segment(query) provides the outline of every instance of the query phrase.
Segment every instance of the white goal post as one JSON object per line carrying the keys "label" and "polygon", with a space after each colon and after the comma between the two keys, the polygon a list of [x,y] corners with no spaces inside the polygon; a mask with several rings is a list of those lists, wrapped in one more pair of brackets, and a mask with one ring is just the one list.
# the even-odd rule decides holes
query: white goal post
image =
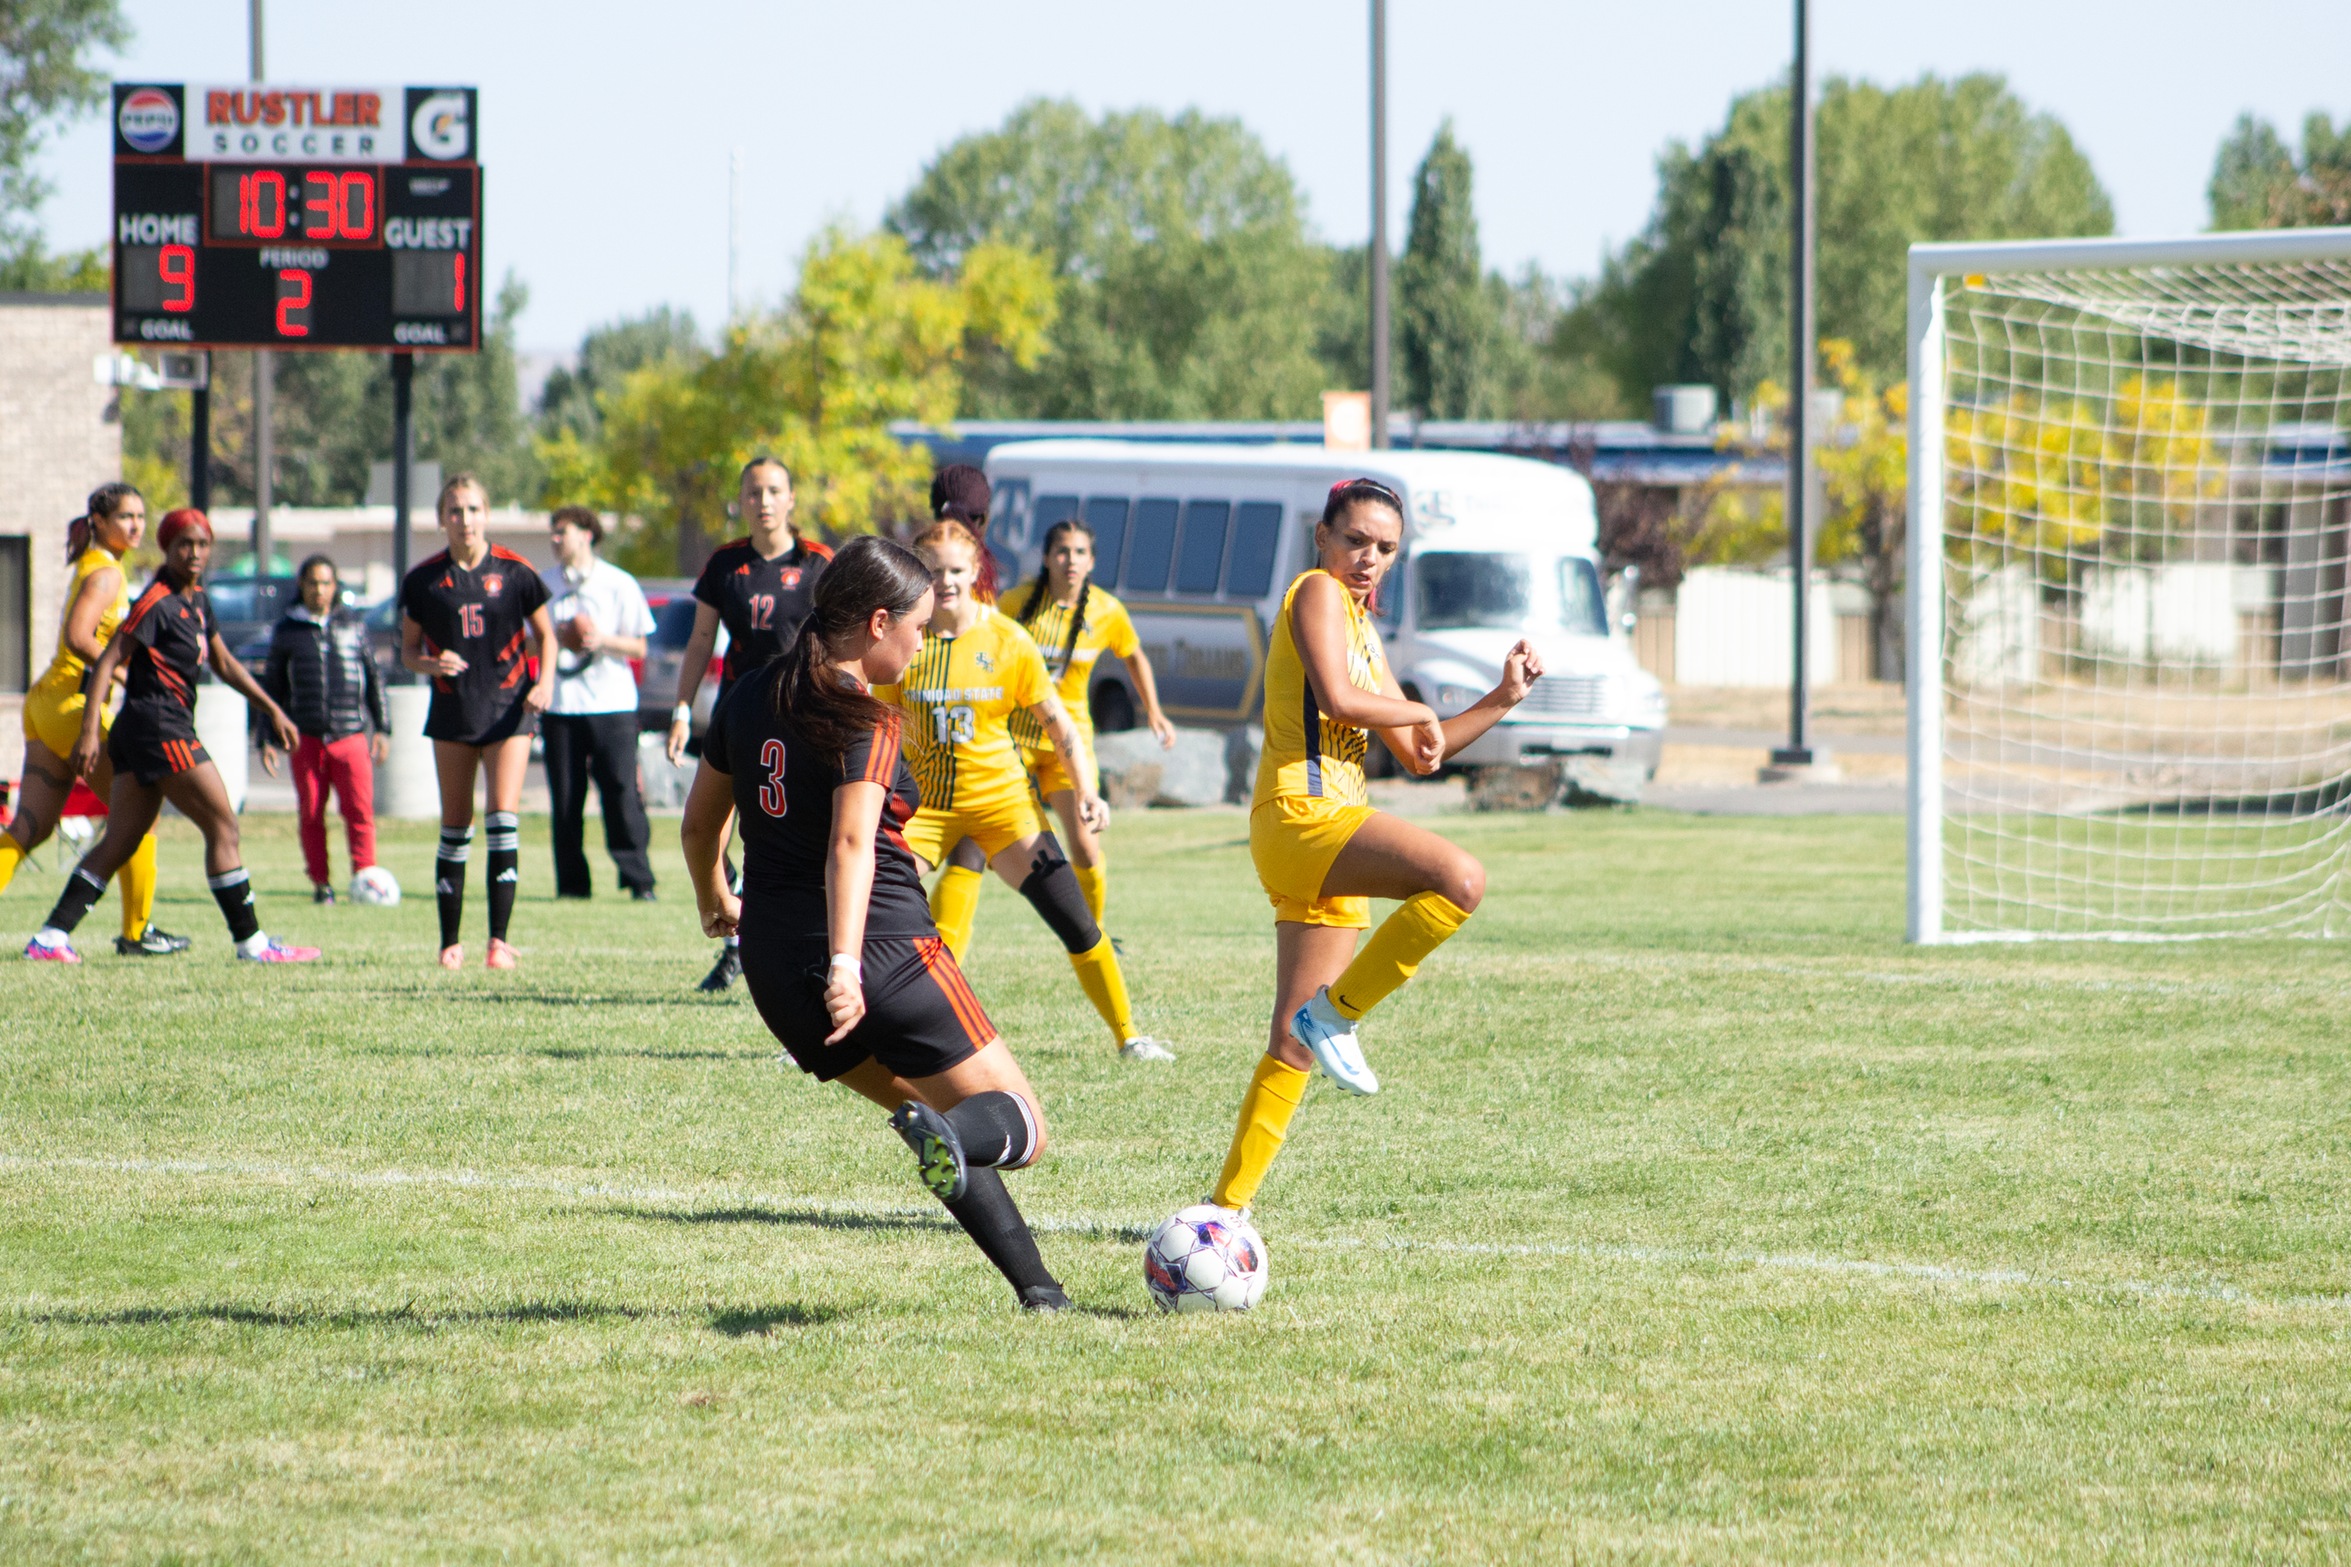
{"label": "white goal post", "polygon": [[2154,241],[2104,239],[1912,246],[1909,255],[1909,496],[1905,608],[1909,717],[1908,937],[1915,942],[2351,934],[2351,257],[2351,228],[2270,231]]}

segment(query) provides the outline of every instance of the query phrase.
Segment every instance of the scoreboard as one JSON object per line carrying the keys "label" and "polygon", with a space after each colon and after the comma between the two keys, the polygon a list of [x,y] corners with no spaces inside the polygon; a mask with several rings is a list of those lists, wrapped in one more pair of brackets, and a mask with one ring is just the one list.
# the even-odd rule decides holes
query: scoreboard
{"label": "scoreboard", "polygon": [[326,88],[117,83],[114,87],[114,340],[125,344],[230,348],[473,351],[479,347],[482,171],[478,163],[475,89],[458,87]]}

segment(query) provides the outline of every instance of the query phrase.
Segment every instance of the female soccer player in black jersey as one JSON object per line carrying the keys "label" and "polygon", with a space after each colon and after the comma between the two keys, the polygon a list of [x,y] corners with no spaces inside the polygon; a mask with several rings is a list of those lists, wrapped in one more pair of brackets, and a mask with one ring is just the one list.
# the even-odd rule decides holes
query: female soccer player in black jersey
{"label": "female soccer player in black jersey", "polygon": [[[194,681],[207,657],[218,677],[262,712],[282,747],[297,741],[293,723],[225,646],[201,583],[214,540],[204,513],[187,507],[166,514],[157,532],[166,563],[137,599],[91,671],[79,736],[67,761],[78,776],[92,775],[103,745],[113,769],[106,831],[74,871],[27,956],[77,962],[69,938],[117,870],[136,852],[168,798],[204,835],[207,878],[242,960],[275,963],[312,961],[320,952],[275,940],[262,931],[241,858],[238,820],[223,781],[196,735]],[[102,734],[103,701],[118,668],[127,665],[124,702],[109,734]]]}
{"label": "female soccer player in black jersey", "polygon": [[[552,701],[554,684],[553,635],[544,583],[527,560],[487,541],[487,491],[473,474],[459,474],[445,482],[436,506],[449,546],[410,570],[400,590],[402,662],[432,682],[425,734],[433,740],[442,809],[436,880],[443,968],[458,969],[465,961],[460,939],[466,866],[473,834],[473,789],[477,770],[486,777],[489,887],[488,968],[512,969],[518,960],[506,939],[519,881],[519,805],[536,718]],[[530,656],[540,659],[538,678],[530,678]]]}
{"label": "female soccer player in black jersey", "polygon": [[[818,585],[806,631],[786,656],[739,679],[712,719],[685,809],[681,836],[704,927],[713,937],[742,933],[748,989],[764,1020],[804,1072],[842,1084],[894,1111],[890,1123],[915,1153],[920,1177],[1015,1288],[1023,1308],[1052,1311],[1068,1305],[997,1171],[1033,1163],[1047,1137],[1035,1094],[936,933],[903,828],[921,801],[899,749],[901,714],[870,696],[871,686],[896,681],[921,647],[932,608],[931,573],[917,555],[889,541],[862,536],[844,545]],[[744,853],[743,892],[731,891],[720,857],[729,830],[739,818]]]}
{"label": "female soccer player in black jersey", "polygon": [[[681,762],[690,733],[692,709],[722,626],[728,637],[717,701],[722,703],[735,682],[779,656],[796,638],[810,611],[814,589],[833,552],[820,542],[802,537],[794,526],[791,476],[782,461],[764,454],[753,458],[739,473],[736,517],[748,531],[714,551],[695,584],[696,618],[681,660],[678,692],[666,749],[673,766]],[[730,939],[698,988],[709,993],[727,990],[741,971],[738,942]]]}

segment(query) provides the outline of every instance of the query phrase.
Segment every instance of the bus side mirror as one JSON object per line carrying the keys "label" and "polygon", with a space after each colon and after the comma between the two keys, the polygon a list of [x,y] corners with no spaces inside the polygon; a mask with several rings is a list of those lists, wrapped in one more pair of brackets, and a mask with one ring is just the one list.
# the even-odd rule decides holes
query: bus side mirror
{"label": "bus side mirror", "polygon": [[1637,565],[1627,565],[1619,571],[1610,584],[1608,594],[1610,614],[1622,631],[1629,635],[1634,631],[1638,620],[1637,606],[1641,571]]}

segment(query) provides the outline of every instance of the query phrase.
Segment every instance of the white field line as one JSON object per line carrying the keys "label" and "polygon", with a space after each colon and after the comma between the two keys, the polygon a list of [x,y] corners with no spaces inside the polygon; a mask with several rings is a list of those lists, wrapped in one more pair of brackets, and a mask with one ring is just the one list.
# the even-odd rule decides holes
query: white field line
{"label": "white field line", "polygon": [[[2089,1280],[2010,1269],[1883,1261],[1829,1255],[1591,1243],[1488,1243],[1414,1237],[1286,1237],[1281,1247],[1312,1251],[1380,1251],[1470,1257],[1570,1259],[1668,1267],[1725,1267],[1975,1287],[2019,1289],[2090,1296],[2117,1295],[2144,1301],[2219,1302],[2252,1308],[2351,1310],[2351,1294],[2262,1297],[2223,1283],[2182,1284],[2130,1279]],[[0,1154],[0,1172],[74,1171],[126,1175],[241,1178],[290,1184],[524,1192],[574,1199],[602,1199],[640,1203],[773,1209],[847,1218],[931,1220],[940,1218],[937,1208],[853,1202],[720,1187],[683,1188],[566,1181],[544,1176],[487,1174],[473,1171],[345,1170],[275,1163],[201,1160],[112,1160],[71,1157],[39,1158]],[[1147,1239],[1153,1225],[1103,1217],[1031,1215],[1031,1226],[1039,1232],[1127,1242]]]}

